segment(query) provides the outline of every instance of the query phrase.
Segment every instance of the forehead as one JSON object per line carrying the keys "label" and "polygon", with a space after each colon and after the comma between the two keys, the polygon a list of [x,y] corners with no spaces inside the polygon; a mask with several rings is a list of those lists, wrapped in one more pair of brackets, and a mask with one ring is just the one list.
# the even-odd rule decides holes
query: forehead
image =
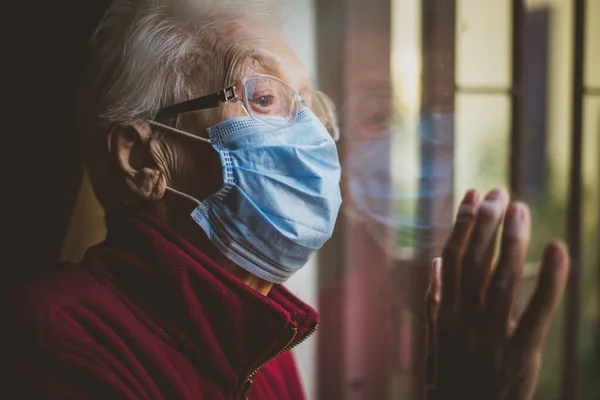
{"label": "forehead", "polygon": [[[246,55],[242,59],[238,60],[239,64],[236,73],[236,79],[241,79],[245,74],[260,73],[272,75],[281,79],[287,83],[297,91],[304,91],[312,88],[312,83],[307,71],[298,58],[288,45],[281,39],[272,32],[264,30],[258,30],[253,27],[249,28],[246,27],[245,32],[246,38],[240,42],[242,46],[249,46],[239,53]],[[254,36],[255,40],[248,40],[248,35]]]}
{"label": "forehead", "polygon": [[297,91],[304,91],[312,88],[312,84],[309,76],[305,68],[294,53],[287,44],[275,36],[269,44],[259,56],[258,62],[265,68],[266,73],[278,77],[286,82]]}

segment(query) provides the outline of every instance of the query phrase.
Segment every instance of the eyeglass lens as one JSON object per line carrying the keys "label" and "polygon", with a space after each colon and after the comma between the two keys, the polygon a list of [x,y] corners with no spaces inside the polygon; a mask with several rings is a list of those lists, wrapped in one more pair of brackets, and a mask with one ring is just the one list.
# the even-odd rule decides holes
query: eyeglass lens
{"label": "eyeglass lens", "polygon": [[[258,76],[247,76],[243,82],[244,92],[243,96],[246,109],[252,118],[271,124],[291,124],[296,118],[300,105],[295,91],[285,83],[273,78]],[[337,120],[333,103],[323,93],[316,91],[310,91],[303,94],[305,104],[321,121],[333,137],[337,140]]]}

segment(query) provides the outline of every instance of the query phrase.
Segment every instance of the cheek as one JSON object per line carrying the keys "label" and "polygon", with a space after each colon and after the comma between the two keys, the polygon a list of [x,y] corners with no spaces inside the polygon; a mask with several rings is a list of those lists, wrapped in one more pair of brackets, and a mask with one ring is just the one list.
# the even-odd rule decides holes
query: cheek
{"label": "cheek", "polygon": [[219,116],[220,122],[233,118],[238,117],[244,116],[248,116],[244,108],[242,101],[237,101],[234,103],[220,105],[222,106],[219,109]]}
{"label": "cheek", "polygon": [[190,185],[197,192],[195,197],[202,200],[219,190],[223,184],[222,169],[221,161],[219,155],[211,145],[207,144],[202,146],[196,151],[193,152],[196,167]]}

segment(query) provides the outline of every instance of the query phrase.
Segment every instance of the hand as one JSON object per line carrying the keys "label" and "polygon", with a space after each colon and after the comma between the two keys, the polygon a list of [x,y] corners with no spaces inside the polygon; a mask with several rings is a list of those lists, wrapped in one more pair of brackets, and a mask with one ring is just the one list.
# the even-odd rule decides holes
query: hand
{"label": "hand", "polygon": [[[434,261],[431,285],[427,295],[428,311],[428,330],[433,348],[429,368],[433,375],[428,398],[438,400],[526,400],[532,398],[540,368],[541,350],[554,313],[565,286],[568,273],[568,254],[563,244],[554,242],[545,248],[536,290],[518,322],[514,316],[515,299],[529,240],[531,223],[527,205],[517,202],[508,205],[509,199],[505,191],[499,189],[490,192],[481,203],[476,191],[469,191],[461,203],[453,231],[443,251],[442,257]],[[503,220],[504,226],[501,241],[499,258],[496,267],[492,268],[498,232]]]}

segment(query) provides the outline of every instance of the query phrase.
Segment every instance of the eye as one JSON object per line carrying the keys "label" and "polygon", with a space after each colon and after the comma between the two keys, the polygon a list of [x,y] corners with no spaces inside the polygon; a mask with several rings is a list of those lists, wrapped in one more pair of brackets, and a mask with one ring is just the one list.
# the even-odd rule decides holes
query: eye
{"label": "eye", "polygon": [[270,95],[263,95],[252,98],[250,101],[253,105],[257,105],[256,106],[265,108],[271,106],[274,102],[274,96]]}

